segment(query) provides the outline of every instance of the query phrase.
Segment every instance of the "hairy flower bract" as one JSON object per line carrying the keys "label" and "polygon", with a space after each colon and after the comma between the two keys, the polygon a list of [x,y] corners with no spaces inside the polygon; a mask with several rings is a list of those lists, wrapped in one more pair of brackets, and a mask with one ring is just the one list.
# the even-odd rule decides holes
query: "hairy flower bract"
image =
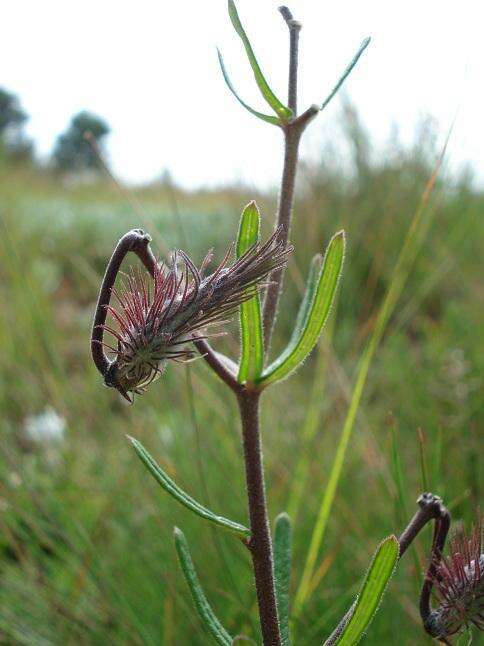
{"label": "hairy flower bract", "polygon": [[205,272],[213,254],[207,254],[199,269],[182,250],[174,252],[170,263],[158,262],[153,276],[143,271],[130,270],[119,290],[112,289],[118,306],[107,306],[115,325],[103,325],[104,329],[116,338],[117,347],[106,345],[115,355],[105,375],[105,384],[116,388],[131,402],[133,393],[141,394],[164,370],[168,361],[183,362],[194,358],[195,352],[191,342],[207,337],[207,328],[224,323],[240,304],[252,296],[264,285],[263,281],[272,272],[285,264],[292,247],[283,245],[277,230],[264,244],[255,244],[233,263],[229,264],[232,247],[214,272],[204,277]]}
{"label": "hairy flower bract", "polygon": [[426,628],[431,635],[445,641],[446,637],[453,635],[473,624],[480,630],[484,630],[484,555],[482,551],[482,517],[478,522],[469,536],[462,533],[456,536],[451,543],[449,556],[440,560],[437,565],[435,573],[432,578],[434,584],[439,605],[430,615],[426,624]]}

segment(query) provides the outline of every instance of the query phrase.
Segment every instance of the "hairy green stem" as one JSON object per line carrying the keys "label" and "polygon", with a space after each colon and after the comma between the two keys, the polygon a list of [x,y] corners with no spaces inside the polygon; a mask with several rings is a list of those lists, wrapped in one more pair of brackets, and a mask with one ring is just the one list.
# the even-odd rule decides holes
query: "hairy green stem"
{"label": "hairy green stem", "polygon": [[[211,350],[207,343],[198,341],[196,345],[214,371],[236,393],[241,418],[251,537],[247,544],[251,552],[261,628],[264,646],[282,646],[275,590],[272,543],[266,499],[259,411],[261,391],[236,383],[233,369],[221,360],[219,355]],[[318,107],[311,107],[298,118],[296,114],[297,104],[298,39],[301,26],[286,7],[281,7],[280,11],[288,26],[290,35],[288,103],[293,113],[291,121],[281,127],[284,135],[284,160],[277,215],[276,228],[280,228],[281,240],[287,245],[290,231],[300,138],[306,126],[318,112]],[[271,283],[267,289],[263,312],[263,322],[266,357],[269,350],[285,269],[278,269],[270,276]]]}
{"label": "hairy green stem", "polygon": [[267,509],[262,448],[259,419],[259,404],[260,392],[241,389],[238,395],[239,408],[242,422],[242,429],[251,536],[248,545],[252,558],[262,634],[265,646],[280,646],[281,638],[275,591],[272,545]]}
{"label": "hairy green stem", "polygon": [[[280,228],[280,235],[285,244],[288,242],[291,224],[298,156],[299,143],[302,132],[296,122],[292,122],[283,128],[284,136],[284,164],[278,203],[278,208],[276,224],[276,228]],[[277,309],[282,287],[285,269],[281,268],[271,274],[265,298],[263,312],[264,342],[266,357],[268,357],[273,330],[277,314]]]}
{"label": "hairy green stem", "polygon": [[297,112],[297,92],[298,70],[299,48],[298,50],[299,38],[299,34],[302,26],[300,22],[294,20],[292,13],[286,6],[280,6],[279,10],[285,21],[289,29],[290,39],[289,79],[288,80],[288,107],[292,110],[294,117]]}
{"label": "hairy green stem", "polygon": [[[282,6],[279,10],[287,24],[290,36],[288,95],[288,105],[293,113],[292,120],[282,127],[284,138],[284,159],[282,176],[278,201],[276,227],[280,229],[281,238],[286,245],[289,239],[292,216],[299,147],[301,136],[306,127],[319,110],[316,106],[312,106],[298,118],[297,115],[297,90],[298,72],[299,34],[302,26],[300,22],[294,19],[288,7]],[[272,273],[270,278],[271,282],[267,289],[263,311],[264,342],[266,358],[269,354],[272,335],[277,313],[278,304],[282,288],[285,269],[284,267]]]}

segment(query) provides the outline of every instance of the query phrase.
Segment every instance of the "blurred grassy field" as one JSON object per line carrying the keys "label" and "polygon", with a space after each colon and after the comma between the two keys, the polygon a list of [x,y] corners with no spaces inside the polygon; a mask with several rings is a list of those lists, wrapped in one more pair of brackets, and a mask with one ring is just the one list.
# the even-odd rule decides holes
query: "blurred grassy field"
{"label": "blurred grassy field", "polygon": [[[245,523],[246,509],[239,428],[234,402],[202,363],[174,367],[131,407],[124,407],[113,391],[103,388],[89,357],[89,327],[101,274],[118,236],[136,225],[148,229],[160,251],[180,245],[199,261],[211,246],[219,259],[235,235],[240,209],[255,196],[262,209],[266,233],[271,230],[276,195],[255,193],[240,186],[217,191],[182,192],[162,183],[137,190],[130,203],[109,181],[88,185],[68,184],[36,169],[0,167],[0,485],[0,642],[8,644],[133,644],[196,645],[209,643],[195,616],[177,564],[172,539],[174,524],[184,529],[208,597],[230,632],[256,636],[257,618],[248,556],[241,543],[211,528],[176,505],[150,479],[124,437],[128,433],[140,439],[178,483],[217,512]],[[297,646],[320,644],[352,600],[378,541],[392,532],[398,533],[414,511],[416,498],[424,488],[444,496],[456,520],[471,521],[481,494],[483,334],[482,267],[484,195],[472,188],[468,177],[450,178],[444,166],[411,243],[415,260],[371,364],[328,525],[316,562],[308,598],[294,624]],[[359,360],[373,331],[377,314],[392,282],[392,271],[440,152],[423,130],[414,148],[405,151],[396,144],[382,162],[371,163],[371,146],[354,119],[344,127],[353,164],[344,171],[327,149],[320,162],[301,169],[293,236],[296,252],[290,264],[274,347],[277,352],[288,338],[311,255],[323,249],[333,231],[346,228],[349,246],[337,307],[318,350],[296,376],[268,392],[263,401],[264,442],[271,518],[289,507],[295,520],[293,587],[296,591],[350,401]],[[400,565],[365,643],[405,645],[427,643],[419,624],[417,592],[430,534],[425,534]],[[64,441],[39,444],[25,437],[25,419],[49,407],[55,409],[68,423]],[[218,343],[234,356],[237,350],[237,330]]]}

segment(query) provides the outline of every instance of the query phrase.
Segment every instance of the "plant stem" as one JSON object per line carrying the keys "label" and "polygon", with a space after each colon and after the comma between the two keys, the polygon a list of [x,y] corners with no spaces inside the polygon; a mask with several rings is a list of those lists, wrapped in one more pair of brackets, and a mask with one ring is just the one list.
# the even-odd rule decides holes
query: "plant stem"
{"label": "plant stem", "polygon": [[[298,157],[298,151],[300,139],[302,132],[297,121],[288,124],[283,128],[284,138],[284,163],[278,203],[276,226],[281,228],[280,236],[286,245],[289,237],[293,204]],[[285,268],[281,268],[273,273],[270,278],[271,282],[268,287],[264,303],[263,314],[264,340],[266,356],[268,356],[274,324],[277,316],[277,309],[282,286]]]}
{"label": "plant stem", "polygon": [[[245,468],[251,536],[248,546],[251,552],[261,628],[264,646],[282,646],[276,599],[271,537],[266,498],[262,446],[259,417],[260,391],[237,383],[234,369],[221,359],[205,341],[197,341],[196,345],[214,371],[237,395],[242,426]],[[287,24],[290,36],[288,104],[293,112],[292,120],[281,127],[284,137],[284,160],[277,212],[276,228],[280,228],[280,237],[286,246],[289,239],[300,138],[305,128],[318,111],[318,107],[311,107],[297,119],[297,91],[298,45],[301,24],[295,20],[287,7],[281,7],[280,11]],[[264,337],[266,356],[269,350],[285,269],[279,269],[271,274],[271,283],[267,289],[263,312]]]}
{"label": "plant stem", "polygon": [[196,339],[194,344],[202,356],[211,368],[219,377],[223,381],[235,392],[237,392],[240,386],[237,381],[236,372],[236,366],[230,365],[230,359],[221,354],[216,352],[205,339]]}
{"label": "plant stem", "polygon": [[297,91],[298,69],[298,52],[299,35],[302,25],[302,24],[294,19],[290,10],[285,6],[281,6],[279,10],[285,21],[289,29],[290,35],[290,52],[289,69],[288,92],[288,106],[292,111],[295,118],[297,111]]}
{"label": "plant stem", "polygon": [[238,401],[242,424],[243,443],[251,534],[250,540],[248,545],[251,552],[259,610],[260,620],[264,646],[281,646],[281,639],[276,600],[273,566],[272,546],[267,509],[262,449],[259,420],[259,403],[260,393],[243,388],[238,395]]}
{"label": "plant stem", "polygon": [[[278,646],[282,645],[276,598],[273,565],[272,544],[266,499],[262,446],[259,416],[260,392],[241,387],[237,393],[242,426],[246,477],[251,534],[249,545],[252,557],[260,620],[264,646]],[[300,137],[308,120],[300,124],[296,120],[297,98],[298,39],[301,25],[293,19],[291,12],[285,7],[281,7],[280,11],[287,23],[290,34],[288,105],[293,112],[293,120],[283,128],[284,138],[284,159],[276,226],[281,228],[280,236],[286,246],[288,241],[292,211]],[[265,298],[263,316],[264,338],[267,357],[270,344],[285,269],[280,269],[273,273]]]}
{"label": "plant stem", "polygon": [[[298,157],[299,144],[302,133],[310,119],[306,118],[302,119],[297,119],[297,92],[299,37],[301,23],[293,19],[292,14],[288,8],[284,6],[279,9],[288,27],[290,36],[289,67],[288,96],[288,105],[293,112],[292,120],[282,128],[284,137],[284,163],[278,202],[276,227],[281,229],[280,238],[287,244],[290,232]],[[269,353],[272,334],[276,318],[279,299],[281,293],[285,268],[281,268],[271,275],[271,283],[268,287],[264,303],[263,314],[264,339],[266,358]]]}

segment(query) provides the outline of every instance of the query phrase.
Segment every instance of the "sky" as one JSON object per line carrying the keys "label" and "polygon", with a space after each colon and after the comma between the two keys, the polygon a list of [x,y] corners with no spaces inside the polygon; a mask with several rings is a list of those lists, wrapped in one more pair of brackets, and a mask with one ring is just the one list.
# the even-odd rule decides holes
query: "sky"
{"label": "sky", "polygon": [[[234,100],[222,80],[215,48],[220,47],[232,81],[246,101],[263,112],[267,107],[258,92],[241,43],[229,22],[225,0],[170,2],[142,0],[135,2],[87,0],[3,0],[0,46],[0,86],[17,94],[30,118],[26,132],[34,139],[39,155],[48,156],[57,135],[66,128],[73,114],[84,108],[105,118],[113,130],[107,143],[107,155],[116,175],[128,182],[145,182],[160,176],[168,168],[176,182],[188,188],[238,181],[261,188],[277,183],[281,162],[281,134],[277,128],[254,118]],[[417,121],[428,114],[436,118],[442,140],[456,117],[449,153],[453,166],[471,163],[480,179],[484,178],[483,64],[484,60],[484,3],[477,0],[407,0],[403,2],[293,0],[289,5],[295,17],[303,23],[300,44],[300,109],[322,101],[366,35],[373,40],[344,87],[378,147],[382,146],[396,126],[404,141],[411,142]],[[287,29],[272,0],[237,0],[238,11],[265,75],[279,99],[286,100],[288,42]],[[313,154],[324,138],[338,145],[336,124],[342,100],[337,97],[306,133],[303,155]]]}

